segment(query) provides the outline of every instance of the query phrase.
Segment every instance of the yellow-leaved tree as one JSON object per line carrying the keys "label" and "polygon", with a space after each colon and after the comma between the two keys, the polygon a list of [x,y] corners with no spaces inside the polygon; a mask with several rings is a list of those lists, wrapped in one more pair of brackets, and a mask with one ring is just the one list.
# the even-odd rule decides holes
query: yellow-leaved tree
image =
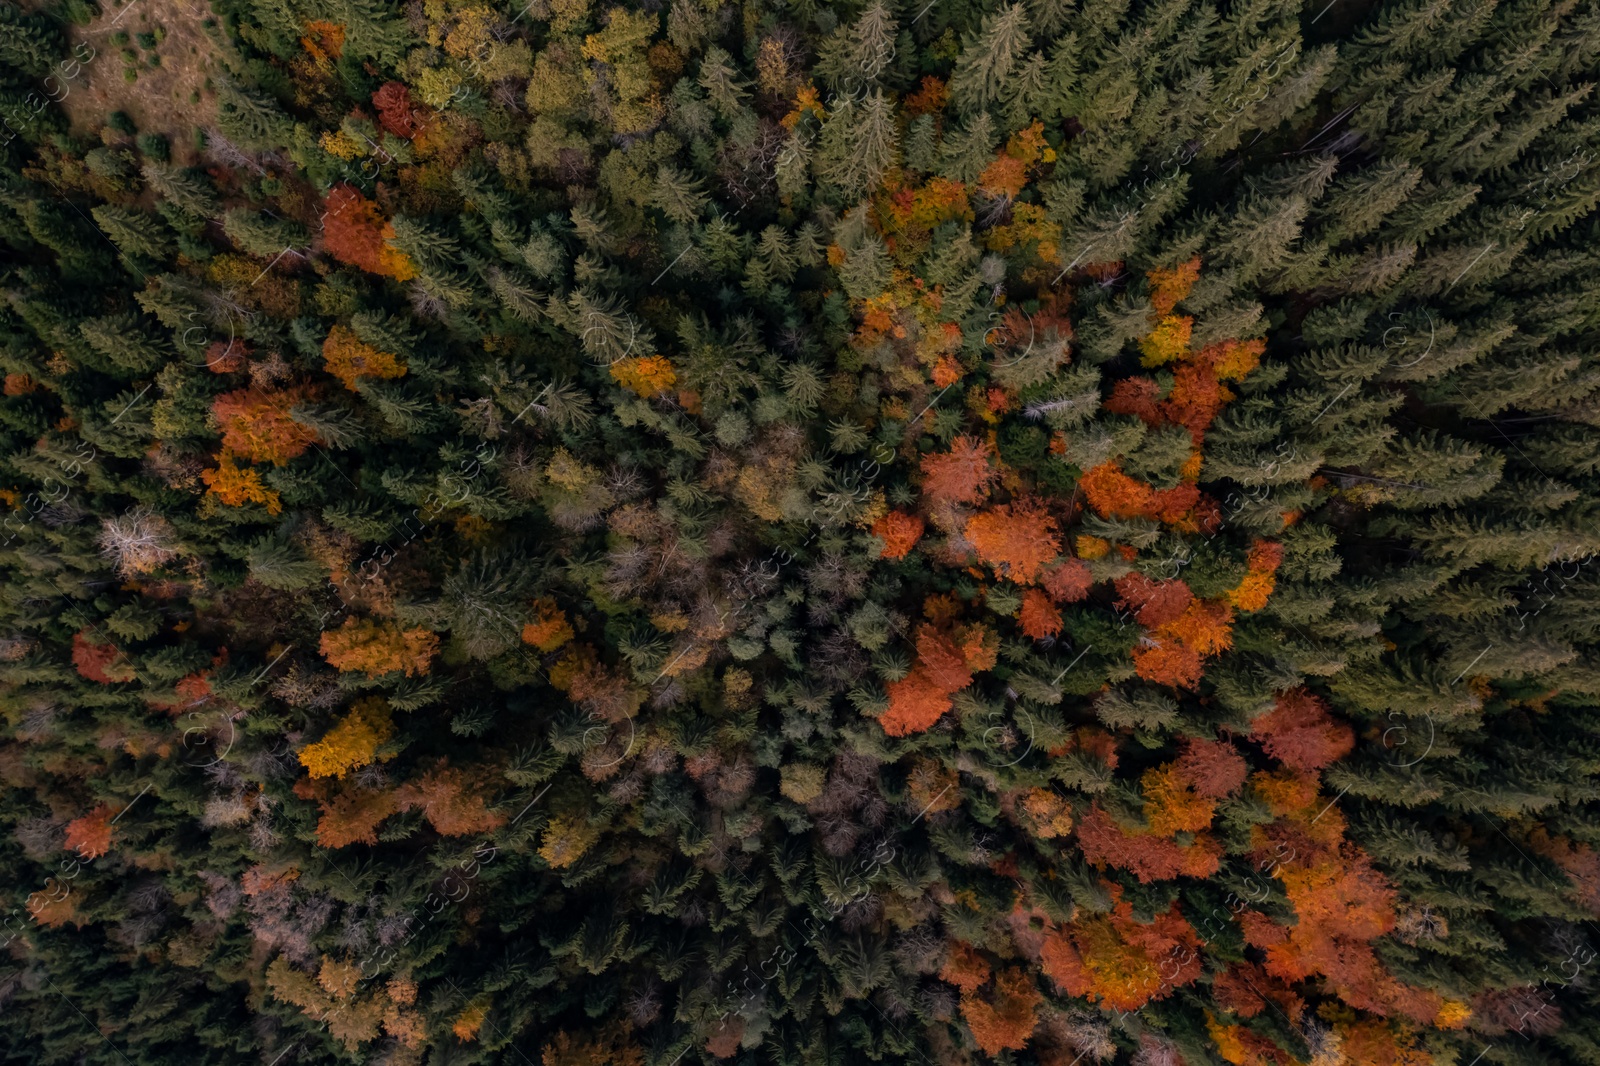
{"label": "yellow-leaved tree", "polygon": [[372,763],[378,749],[393,736],[393,727],[387,703],[381,697],[367,697],[355,702],[346,716],[333,726],[322,739],[302,749],[297,757],[312,777],[344,777],[351,771]]}

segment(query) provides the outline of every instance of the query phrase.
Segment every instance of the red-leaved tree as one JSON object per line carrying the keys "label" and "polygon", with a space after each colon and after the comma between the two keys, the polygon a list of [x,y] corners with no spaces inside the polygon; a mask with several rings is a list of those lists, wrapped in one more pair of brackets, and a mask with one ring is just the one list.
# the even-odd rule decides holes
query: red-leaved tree
{"label": "red-leaved tree", "polygon": [[1260,741],[1267,753],[1287,767],[1297,770],[1316,770],[1328,765],[1349,753],[1354,745],[1354,734],[1350,726],[1332,718],[1324,701],[1304,688],[1297,688],[1278,695],[1273,711],[1252,721],[1250,736]]}
{"label": "red-leaved tree", "polygon": [[924,478],[922,494],[932,505],[975,504],[985,498],[998,473],[992,464],[993,452],[987,443],[971,436],[961,436],[953,440],[949,452],[926,455],[920,463]]}
{"label": "red-leaved tree", "polygon": [[338,184],[328,193],[322,236],[327,251],[341,261],[376,274],[392,277],[398,281],[407,281],[417,276],[415,266],[405,254],[385,243],[394,236],[394,229],[377,206],[349,184]]}

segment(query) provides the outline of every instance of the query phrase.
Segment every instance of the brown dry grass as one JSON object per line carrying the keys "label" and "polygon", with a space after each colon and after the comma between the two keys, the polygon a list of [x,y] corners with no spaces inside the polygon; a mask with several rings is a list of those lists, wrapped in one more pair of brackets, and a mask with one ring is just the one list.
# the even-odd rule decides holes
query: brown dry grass
{"label": "brown dry grass", "polygon": [[[76,132],[94,133],[110,113],[120,110],[131,116],[141,133],[164,132],[172,144],[174,161],[186,164],[194,161],[193,130],[215,125],[216,97],[204,84],[222,70],[222,52],[202,26],[211,13],[204,0],[133,0],[128,4],[102,0],[104,13],[87,26],[72,28],[72,44],[85,44],[96,51],[69,83],[69,93],[61,104]],[[141,64],[136,82],[126,82],[120,49],[110,41],[121,30],[132,36],[158,28],[164,29],[166,37],[155,48],[162,65],[152,69]]]}

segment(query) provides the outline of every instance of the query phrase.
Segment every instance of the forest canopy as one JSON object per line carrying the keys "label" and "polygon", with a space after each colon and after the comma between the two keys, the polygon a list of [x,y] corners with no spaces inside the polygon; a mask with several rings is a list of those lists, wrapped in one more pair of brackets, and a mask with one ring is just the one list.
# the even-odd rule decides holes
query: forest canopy
{"label": "forest canopy", "polygon": [[893,1064],[1056,1066],[1600,1066],[1600,746],[1600,8],[1594,0],[639,0],[130,0],[0,0],[0,863],[8,913],[0,975],[0,1052],[29,1066]]}

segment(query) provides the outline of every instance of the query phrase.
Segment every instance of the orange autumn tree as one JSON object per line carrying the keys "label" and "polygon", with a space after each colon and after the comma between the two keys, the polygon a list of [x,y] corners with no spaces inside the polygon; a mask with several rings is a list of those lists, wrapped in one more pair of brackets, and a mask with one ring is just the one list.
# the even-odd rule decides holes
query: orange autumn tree
{"label": "orange autumn tree", "polygon": [[964,994],[970,994],[989,981],[992,971],[989,963],[972,945],[962,941],[956,941],[951,945],[938,975],[940,979],[955,986]]}
{"label": "orange autumn tree", "polygon": [[362,341],[350,330],[336,323],[330,330],[322,348],[326,371],[341,381],[346,389],[354,391],[362,378],[393,379],[404,376],[407,372],[406,368],[393,353],[383,352]]}
{"label": "orange autumn tree", "polygon": [[1136,673],[1144,679],[1177,687],[1191,688],[1198,684],[1203,660],[1231,647],[1232,609],[1225,603],[1193,600],[1177,619],[1159,625],[1149,631],[1146,644],[1135,650],[1133,656]]}
{"label": "orange autumn tree", "polygon": [[1240,790],[1246,781],[1249,767],[1247,762],[1234,745],[1224,740],[1213,741],[1194,738],[1184,738],[1179,756],[1172,764],[1177,780],[1201,796],[1218,800],[1229,797]]}
{"label": "orange autumn tree", "polygon": [[1600,853],[1595,852],[1589,845],[1576,842],[1564,836],[1551,834],[1542,824],[1529,831],[1527,839],[1532,850],[1557,864],[1572,884],[1569,896],[1592,913],[1600,915]]}
{"label": "orange autumn tree", "polygon": [[65,849],[76,852],[81,858],[94,859],[106,854],[110,849],[114,828],[111,823],[117,812],[113,807],[103,804],[86,814],[69,822],[66,828]]}
{"label": "orange autumn tree", "polygon": [[342,671],[362,671],[374,675],[402,671],[408,676],[421,676],[427,674],[439,644],[439,636],[424,628],[405,629],[393,622],[347,617],[341,628],[324,632],[320,638],[320,650],[329,664]]}
{"label": "orange autumn tree", "polygon": [[[1191,346],[1193,318],[1171,313],[1199,277],[1199,257],[1174,267],[1148,272],[1153,306],[1149,331],[1140,341],[1143,366],[1164,369],[1161,376],[1138,375],[1115,381],[1102,407],[1110,413],[1135,416],[1152,428],[1180,426],[1189,432],[1194,447],[1174,486],[1160,490],[1129,475],[1116,457],[1085,470],[1078,484],[1090,508],[1103,518],[1158,520],[1183,533],[1213,533],[1222,522],[1219,504],[1197,487],[1203,464],[1200,450],[1206,430],[1234,395],[1223,383],[1240,381],[1256,368],[1265,349],[1264,340],[1225,340],[1196,350]],[[1258,610],[1271,590],[1264,566],[1237,591],[1239,609]],[[1183,658],[1169,650],[1162,653],[1161,673],[1171,677],[1191,676],[1177,660]]]}
{"label": "orange autumn tree", "polygon": [[75,670],[85,678],[100,684],[113,684],[134,680],[137,675],[133,667],[119,647],[89,630],[81,630],[73,635],[71,657]]}
{"label": "orange autumn tree", "polygon": [[1116,902],[1111,912],[1049,929],[1039,952],[1044,973],[1069,995],[1082,997],[1113,1011],[1134,1011],[1152,1001],[1162,999],[1201,977],[1200,939],[1179,911],[1176,903],[1147,924],[1134,920],[1131,902],[1121,900],[1121,887],[1112,886],[1111,893]]}
{"label": "orange autumn tree", "polygon": [[1228,592],[1227,597],[1230,604],[1241,611],[1251,612],[1259,610],[1265,606],[1275,586],[1275,573],[1283,558],[1283,546],[1278,543],[1257,539],[1249,550],[1247,558],[1247,573],[1238,586]]}
{"label": "orange autumn tree", "polygon": [[1232,608],[1224,602],[1196,600],[1186,584],[1178,578],[1155,582],[1136,571],[1116,580],[1118,607],[1131,613],[1148,632],[1133,652],[1134,669],[1140,678],[1176,687],[1192,688],[1199,682],[1204,659],[1216,655],[1231,645]]}
{"label": "orange autumn tree", "polygon": [[1181,765],[1175,761],[1148,770],[1140,777],[1140,786],[1145,798],[1143,812],[1151,832],[1156,836],[1170,838],[1180,833],[1198,833],[1211,827],[1217,800],[1196,790]]}
{"label": "orange autumn tree", "polygon": [[386,83],[373,93],[372,102],[378,113],[379,124],[387,132],[409,140],[415,138],[423,128],[422,115],[412,102],[408,86],[402,82],[391,81]]}
{"label": "orange autumn tree", "polygon": [[966,537],[973,545],[981,561],[993,568],[998,576],[1006,577],[1019,584],[1030,584],[1039,576],[1041,569],[1060,555],[1060,541],[1056,534],[1056,522],[1037,499],[1026,498],[980,512],[972,517],[966,525]]}
{"label": "orange autumn tree", "polygon": [[973,671],[988,669],[995,661],[990,632],[979,626],[967,627],[964,632],[947,633],[925,623],[917,632],[917,662],[905,677],[886,686],[890,705],[878,721],[887,735],[902,736],[927,730],[952,706],[951,696],[972,682]]}
{"label": "orange autumn tree", "polygon": [[396,235],[394,229],[377,205],[365,197],[353,186],[342,183],[333,187],[327,196],[323,221],[323,241],[327,251],[340,261],[403,282],[417,277],[416,267],[406,255],[386,243]]}
{"label": "orange autumn tree", "polygon": [[1272,711],[1251,721],[1250,736],[1260,742],[1267,753],[1290,769],[1304,771],[1316,770],[1328,765],[1349,753],[1354,748],[1354,733],[1349,725],[1331,717],[1326,702],[1302,687],[1278,694]]}
{"label": "orange autumn tree", "polygon": [[[1079,480],[1079,486],[1091,508],[1103,518],[1147,518],[1160,521],[1181,532],[1211,533],[1221,524],[1221,512],[1217,503],[1191,483],[1182,483],[1169,489],[1157,490],[1125,473],[1118,460],[1113,459],[1089,469]],[[1193,476],[1199,476],[1197,465]]]}
{"label": "orange autumn tree", "polygon": [[488,1014],[490,1004],[486,1001],[469,1005],[459,1013],[452,1023],[452,1034],[464,1042],[471,1042],[475,1040]]}
{"label": "orange autumn tree", "polygon": [[1061,631],[1063,623],[1061,614],[1047,593],[1038,589],[1028,589],[1023,592],[1021,605],[1017,614],[1020,630],[1029,638],[1039,640],[1052,637]]}
{"label": "orange autumn tree", "polygon": [[1431,990],[1405,985],[1388,972],[1375,953],[1371,942],[1395,929],[1397,892],[1360,847],[1345,838],[1345,819],[1333,801],[1323,800],[1314,771],[1285,770],[1275,773],[1257,772],[1250,781],[1277,821],[1252,827],[1250,858],[1279,881],[1295,915],[1290,925],[1280,925],[1264,913],[1247,910],[1239,916],[1246,943],[1264,952],[1266,973],[1289,984],[1320,976],[1327,988],[1351,1007],[1385,1017],[1400,1015],[1418,1024],[1443,1025],[1459,1024],[1443,997]]}
{"label": "orange autumn tree", "polygon": [[434,830],[446,836],[459,836],[488,832],[505,824],[506,816],[490,810],[486,786],[489,775],[483,768],[470,771],[448,765],[447,760],[441,760],[420,777],[399,787],[395,792],[396,801],[402,811],[420,810]]}
{"label": "orange autumn tree", "polygon": [[222,443],[227,452],[257,462],[268,462],[281,466],[302,454],[319,439],[314,428],[292,420],[291,409],[309,399],[309,390],[303,386],[279,390],[264,390],[252,387],[223,394],[213,402],[212,411],[222,430]]}
{"label": "orange autumn tree", "polygon": [[58,928],[70,921],[80,928],[86,923],[77,916],[77,905],[82,893],[68,891],[64,894],[57,894],[53,891],[38,890],[32,893],[25,900],[25,909],[35,923],[48,928]]}
{"label": "orange autumn tree", "polygon": [[919,516],[897,511],[888,511],[871,526],[871,532],[885,543],[880,557],[888,559],[901,559],[910,553],[921,537],[925,528],[924,520]]}
{"label": "orange autumn tree", "polygon": [[398,801],[392,790],[366,787],[350,780],[335,789],[308,779],[296,783],[295,794],[303,799],[317,800],[320,813],[316,828],[316,838],[319,846],[332,849],[359,843],[374,845],[378,842],[377,829],[382,822],[400,809]]}
{"label": "orange autumn tree", "polygon": [[978,180],[979,187],[987,192],[1011,198],[1019,196],[1027,180],[1027,169],[1041,163],[1054,162],[1056,154],[1045,141],[1043,123],[1036,120],[1028,127],[1012,135],[995,160],[983,171]]}
{"label": "orange autumn tree", "polygon": [[658,395],[673,386],[677,380],[677,374],[671,362],[661,355],[625,358],[611,364],[608,371],[619,384],[641,396],[647,398]]}
{"label": "orange autumn tree", "polygon": [[960,1000],[960,1009],[976,1044],[986,1055],[995,1056],[1006,1050],[1022,1050],[1026,1045],[1037,1023],[1036,1012],[1043,998],[1030,973],[1022,967],[1012,966],[1001,971],[995,978],[991,994],[986,997],[975,991],[964,990]]}
{"label": "orange autumn tree", "polygon": [[[1297,1060],[1267,1038],[1241,1025],[1222,1022],[1208,1011],[1206,1030],[1221,1057],[1233,1066],[1297,1066]],[[1342,1062],[1350,1061],[1341,1056],[1337,1061]]]}
{"label": "orange autumn tree", "polygon": [[[1173,831],[1169,836],[1150,827],[1137,829],[1121,826],[1099,802],[1095,801],[1076,829],[1077,839],[1083,857],[1096,868],[1112,867],[1130,872],[1142,883],[1169,880],[1181,876],[1204,878],[1216,873],[1221,865],[1222,847],[1210,834],[1198,833],[1187,843],[1181,841],[1169,821],[1160,822],[1159,829]],[[1191,811],[1186,818],[1195,817]]]}
{"label": "orange autumn tree", "polygon": [[610,1024],[594,1034],[558,1032],[541,1052],[541,1066],[644,1066],[643,1052],[631,1041],[629,1031],[622,1024]]}
{"label": "orange autumn tree", "polygon": [[554,600],[549,597],[543,597],[533,603],[535,618],[523,627],[521,637],[522,641],[544,652],[555,651],[573,639],[575,635],[573,628]]}
{"label": "orange autumn tree", "polygon": [[956,504],[974,504],[985,498],[1000,472],[993,466],[994,451],[988,443],[969,436],[961,436],[953,440],[949,452],[925,455],[920,462],[923,476],[922,495],[934,508]]}
{"label": "orange autumn tree", "polygon": [[295,967],[281,954],[266,969],[266,987],[275,999],[297,1006],[306,1017],[324,1024],[329,1034],[353,1054],[365,1043],[377,1038],[392,1002],[383,990],[361,992],[362,966],[323,955],[315,976]]}
{"label": "orange autumn tree", "polygon": [[1173,268],[1156,268],[1147,272],[1146,276],[1150,291],[1150,298],[1154,316],[1160,318],[1171,314],[1177,303],[1186,298],[1199,277],[1201,262],[1201,257],[1197,255]]}
{"label": "orange autumn tree", "polygon": [[208,469],[201,472],[200,476],[209,493],[225,504],[231,506],[242,506],[248,503],[264,504],[269,515],[279,515],[282,510],[281,498],[277,492],[266,488],[259,472],[252,468],[238,466],[232,453],[225,449],[218,456],[218,467],[214,470]]}

